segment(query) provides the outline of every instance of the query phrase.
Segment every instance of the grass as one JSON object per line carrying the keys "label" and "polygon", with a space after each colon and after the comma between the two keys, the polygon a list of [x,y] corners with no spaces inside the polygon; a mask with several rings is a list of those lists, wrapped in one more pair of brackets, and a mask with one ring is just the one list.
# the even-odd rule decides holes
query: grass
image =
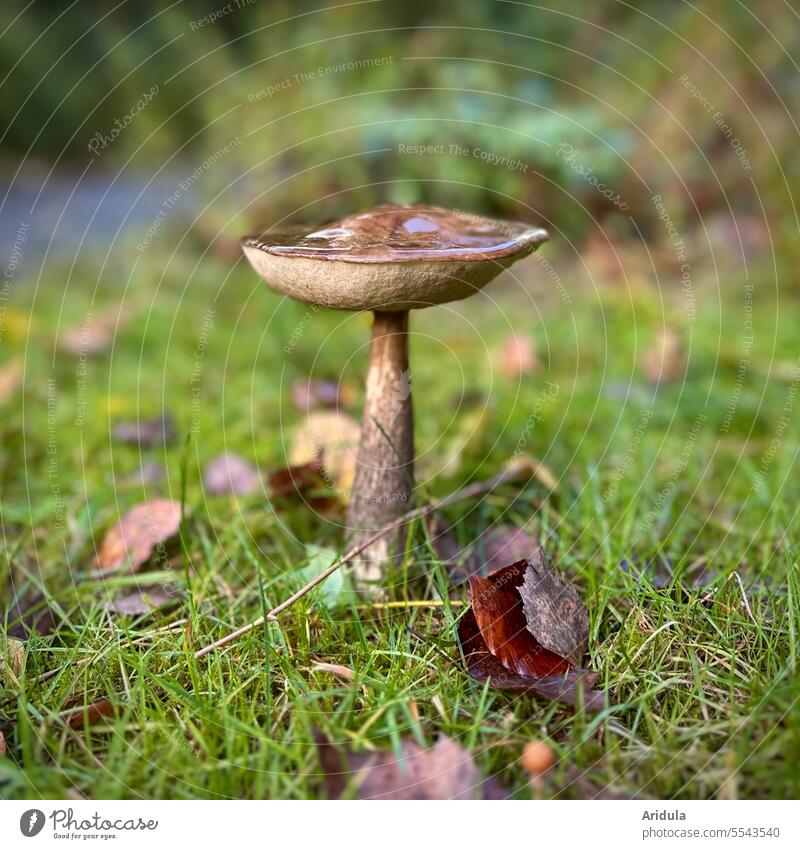
{"label": "grass", "polygon": [[[487,690],[442,656],[457,656],[453,633],[459,606],[366,608],[355,601],[331,611],[312,593],[270,627],[254,630],[224,651],[195,661],[193,651],[254,618],[296,590],[312,544],[341,550],[340,528],[303,506],[281,511],[261,497],[206,497],[201,484],[203,465],[221,450],[237,451],[267,469],[286,465],[288,443],[301,418],[288,401],[291,380],[307,375],[341,378],[359,388],[365,367],[370,325],[366,316],[324,312],[280,300],[244,269],[174,256],[161,276],[136,270],[127,287],[102,279],[93,304],[93,268],[23,290],[4,316],[3,362],[25,357],[25,387],[4,406],[0,467],[3,550],[1,585],[23,594],[43,592],[62,621],[54,634],[29,638],[20,675],[3,673],[0,719],[9,753],[0,759],[1,797],[314,798],[326,795],[311,731],[318,727],[344,745],[395,749],[405,734],[429,744],[443,731],[473,751],[484,774],[497,773],[515,797],[531,795],[517,760],[526,740],[549,740],[561,760],[546,794],[567,798],[591,794],[584,781],[640,797],[796,798],[800,727],[796,696],[800,585],[795,549],[798,444],[794,410],[797,303],[782,293],[778,304],[768,269],[750,269],[754,292],[752,344],[743,381],[737,371],[748,333],[742,281],[732,276],[718,292],[711,278],[696,280],[697,316],[689,323],[677,291],[656,291],[643,282],[594,290],[570,270],[568,306],[532,260],[518,285],[508,280],[466,303],[414,313],[412,348],[419,478],[428,494],[441,495],[476,477],[489,477],[521,447],[547,464],[559,481],[551,494],[537,481],[446,510],[464,544],[498,521],[536,529],[557,566],[577,584],[591,612],[590,667],[598,672],[613,705],[599,715]],[[109,596],[143,577],[94,578],[90,561],[103,532],[127,508],[156,495],[186,499],[183,543],[151,580],[178,586],[181,603],[148,617],[112,617],[104,611]],[[60,331],[123,297],[133,317],[115,336],[112,352],[84,364],[54,348]],[[441,600],[449,578],[418,525],[402,573],[387,581],[394,601]],[[641,378],[640,359],[666,316],[684,335],[688,356],[687,379],[655,388]],[[115,422],[162,412],[171,411],[183,437],[167,448],[138,449],[114,441]],[[535,337],[545,367],[540,374],[509,381],[497,372],[497,354],[512,328]],[[119,713],[102,724],[72,728],[62,720],[70,709],[110,697]],[[148,460],[163,462],[167,475],[159,484],[130,483],[129,478]],[[312,668],[318,660],[348,665],[357,675],[353,686]],[[654,586],[653,575],[668,567],[673,577],[665,587]],[[620,567],[624,561],[651,565],[641,576]],[[489,399],[484,407],[461,396],[476,392]],[[559,391],[543,402],[548,379]]]}

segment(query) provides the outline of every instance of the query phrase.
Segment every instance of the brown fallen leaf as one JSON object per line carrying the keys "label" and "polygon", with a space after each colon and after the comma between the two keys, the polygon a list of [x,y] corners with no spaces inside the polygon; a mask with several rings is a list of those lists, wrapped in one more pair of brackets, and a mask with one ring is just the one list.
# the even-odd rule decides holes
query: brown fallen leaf
{"label": "brown fallen leaf", "polygon": [[137,571],[151,556],[157,547],[163,548],[164,543],[178,533],[181,521],[181,502],[164,499],[155,499],[136,506],[127,512],[119,522],[106,532],[99,551],[95,558],[95,568],[105,573],[116,571],[125,566],[132,573]]}
{"label": "brown fallen leaf", "polygon": [[339,799],[351,786],[358,799],[422,800],[476,799],[489,795],[493,798],[501,797],[494,777],[482,782],[478,768],[471,754],[449,738],[442,734],[432,748],[423,748],[416,741],[406,738],[401,741],[401,758],[392,751],[354,753],[340,751],[324,735],[317,733],[315,737],[330,798]]}
{"label": "brown fallen leaf", "polygon": [[167,587],[162,585],[138,588],[134,592],[110,601],[106,608],[109,612],[124,615],[140,615],[164,608],[179,601],[179,594]]}
{"label": "brown fallen leaf", "polygon": [[225,453],[214,458],[207,465],[204,474],[204,485],[207,492],[213,495],[231,494],[238,495],[247,495],[257,490],[261,484],[261,480],[258,470],[250,463],[239,455],[232,453]]}
{"label": "brown fallen leaf", "polygon": [[310,413],[294,435],[289,453],[290,466],[301,466],[314,462],[319,464],[328,481],[332,482],[332,491],[344,500],[348,498],[355,475],[356,459],[360,434],[360,426],[353,418],[340,411],[325,410]]}
{"label": "brown fallen leaf", "polygon": [[337,502],[336,494],[325,477],[325,469],[318,459],[304,464],[278,470],[270,474],[268,480],[271,497],[281,499],[299,500],[305,503],[310,503],[316,508],[325,509],[333,505]]}
{"label": "brown fallen leaf", "polygon": [[528,630],[542,646],[578,666],[587,650],[589,630],[588,611],[573,587],[565,583],[549,569],[544,553],[540,548],[537,555],[513,565],[524,570],[522,585],[518,589]]}
{"label": "brown fallen leaf", "polygon": [[[470,596],[474,615],[482,636],[490,652],[511,672],[524,677],[539,678],[564,674],[569,670],[570,664],[563,658],[547,649],[533,637],[528,629],[522,603],[516,588],[509,577],[506,582],[500,583],[493,577],[470,576],[469,580]],[[522,576],[522,567],[518,572]]]}
{"label": "brown fallen leaf", "polygon": [[659,385],[680,379],[685,374],[686,364],[680,337],[672,327],[665,327],[659,332],[650,348],[645,351],[642,362],[645,377],[652,385]]}
{"label": "brown fallen leaf", "polygon": [[353,682],[355,679],[355,674],[353,670],[346,666],[324,662],[316,662],[311,667],[312,671],[328,673],[336,676],[348,682]]}
{"label": "brown fallen leaf", "polygon": [[68,726],[73,729],[81,729],[86,725],[90,726],[96,724],[105,718],[115,715],[116,710],[112,702],[107,699],[103,699],[89,704],[70,713],[64,718]]}
{"label": "brown fallen leaf", "polygon": [[517,380],[522,376],[534,374],[540,370],[540,364],[536,350],[529,337],[513,333],[504,343],[500,363],[500,369],[503,376],[508,380]]}
{"label": "brown fallen leaf", "polygon": [[7,747],[4,736],[2,732],[0,732],[0,757],[6,756],[7,752]]}
{"label": "brown fallen leaf", "polygon": [[582,706],[587,712],[598,712],[607,706],[605,694],[593,688],[598,678],[595,673],[583,670],[571,669],[562,675],[537,678],[525,677],[509,672],[491,652],[482,636],[474,614],[470,608],[459,621],[458,634],[468,673],[481,684],[488,680],[494,689],[536,695],[550,701],[557,701],[577,707]]}
{"label": "brown fallen leaf", "polygon": [[22,357],[16,357],[8,362],[0,368],[0,405],[8,402],[22,384],[24,373],[24,361]]}
{"label": "brown fallen leaf", "polygon": [[176,434],[174,422],[170,414],[166,413],[161,416],[151,419],[140,419],[136,421],[119,423],[114,430],[115,439],[123,443],[135,445],[141,447],[151,447],[170,444],[174,441]]}
{"label": "brown fallen leaf", "polygon": [[328,379],[320,378],[312,378],[310,379],[297,379],[292,383],[291,392],[292,401],[295,408],[302,412],[306,412],[318,408],[335,408],[352,404],[355,399],[355,391],[351,385],[339,383]]}

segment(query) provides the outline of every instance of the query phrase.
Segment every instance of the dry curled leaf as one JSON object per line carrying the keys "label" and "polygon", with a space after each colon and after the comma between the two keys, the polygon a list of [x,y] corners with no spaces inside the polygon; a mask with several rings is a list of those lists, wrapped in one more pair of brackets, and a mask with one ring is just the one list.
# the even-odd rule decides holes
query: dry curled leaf
{"label": "dry curled leaf", "polygon": [[117,440],[124,443],[145,447],[170,444],[174,441],[176,433],[174,422],[170,414],[166,413],[161,416],[151,419],[140,419],[136,421],[119,423],[116,427],[114,433]]}
{"label": "dry curled leaf", "polygon": [[572,669],[562,675],[534,678],[522,676],[509,672],[491,652],[482,636],[474,614],[470,608],[459,621],[458,634],[468,673],[481,684],[488,680],[494,689],[535,695],[550,701],[559,701],[595,713],[606,707],[606,699],[604,693],[594,688],[597,678],[596,674],[588,671]]}
{"label": "dry curled leaf", "polygon": [[90,726],[95,724],[107,717],[112,716],[117,712],[112,702],[107,699],[103,699],[96,702],[89,704],[70,713],[64,718],[68,726],[73,729],[81,729],[85,725]]}
{"label": "dry curled leaf", "polygon": [[338,799],[349,789],[360,799],[409,800],[435,800],[491,798],[500,798],[499,783],[494,777],[482,783],[478,768],[471,754],[445,735],[441,735],[434,746],[425,749],[409,737],[401,740],[401,759],[392,751],[355,753],[343,751],[333,746],[322,734],[316,734],[316,739],[329,796]]}
{"label": "dry curled leaf", "polygon": [[569,663],[559,655],[548,650],[532,636],[528,629],[521,600],[511,577],[511,572],[500,570],[508,576],[504,582],[478,576],[470,576],[469,583],[472,608],[477,624],[490,652],[511,672],[521,676],[538,678],[562,674],[568,671]]}
{"label": "dry curled leaf", "polygon": [[238,495],[247,495],[257,490],[261,484],[261,480],[258,470],[250,463],[239,455],[232,453],[224,453],[211,460],[206,467],[204,475],[204,485],[207,492],[213,495],[231,494]]}
{"label": "dry curled leaf", "polygon": [[157,585],[155,586],[138,588],[133,592],[124,596],[111,600],[108,604],[106,609],[110,612],[123,615],[140,615],[164,608],[176,602],[179,597],[177,593],[166,586]]}
{"label": "dry curled leaf", "polygon": [[523,580],[519,590],[528,630],[542,646],[578,666],[587,649],[589,630],[588,611],[573,587],[563,582],[548,567],[544,554],[540,551],[539,556],[518,562],[515,566],[524,570]]}
{"label": "dry curled leaf", "polygon": [[0,757],[5,756],[7,752],[7,748],[4,736],[2,732],[0,732]]}
{"label": "dry curled leaf", "polygon": [[136,506],[126,513],[121,520],[106,533],[95,561],[95,568],[105,573],[116,571],[125,566],[131,572],[136,572],[151,556],[157,547],[162,547],[165,542],[177,534],[181,521],[181,502],[164,499],[155,499]]}
{"label": "dry curled leaf", "polygon": [[531,692],[548,699],[581,706],[590,711],[601,710],[606,703],[604,694],[593,689],[597,676],[578,668],[578,662],[585,651],[588,634],[588,613],[572,587],[567,587],[550,573],[543,550],[539,545],[530,557],[511,564],[485,577],[474,575],[469,578],[471,606],[459,622],[458,635],[469,674],[480,681],[489,680],[494,688],[520,692]]}

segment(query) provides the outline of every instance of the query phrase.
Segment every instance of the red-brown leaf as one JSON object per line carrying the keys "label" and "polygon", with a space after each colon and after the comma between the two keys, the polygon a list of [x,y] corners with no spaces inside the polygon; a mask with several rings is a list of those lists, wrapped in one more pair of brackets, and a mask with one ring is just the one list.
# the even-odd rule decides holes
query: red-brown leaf
{"label": "red-brown leaf", "polygon": [[105,573],[115,571],[126,565],[130,572],[136,572],[151,556],[156,548],[178,533],[181,520],[181,506],[179,502],[165,499],[155,499],[134,507],[114,526],[107,532],[95,560],[95,567]]}
{"label": "red-brown leaf", "polygon": [[482,636],[472,609],[465,613],[459,623],[458,634],[468,672],[473,678],[482,683],[488,680],[494,689],[536,695],[551,701],[557,701],[576,706],[582,706],[585,711],[596,712],[606,707],[607,702],[603,692],[593,689],[597,679],[596,673],[573,669],[563,675],[535,678],[525,677],[509,672],[491,652]]}
{"label": "red-brown leaf", "polygon": [[[510,578],[502,582],[494,580],[494,574],[490,579],[472,575],[469,579],[469,584],[472,607],[478,626],[490,652],[498,659],[507,670],[521,676],[538,678],[566,673],[571,665],[567,661],[543,647],[528,630],[521,599]],[[499,570],[507,575],[507,570]]]}

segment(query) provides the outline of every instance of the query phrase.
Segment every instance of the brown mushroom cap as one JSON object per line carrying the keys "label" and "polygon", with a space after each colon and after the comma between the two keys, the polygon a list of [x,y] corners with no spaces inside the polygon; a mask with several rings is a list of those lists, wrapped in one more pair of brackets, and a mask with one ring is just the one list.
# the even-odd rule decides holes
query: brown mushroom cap
{"label": "brown mushroom cap", "polygon": [[440,304],[469,297],[497,276],[503,269],[536,249],[548,236],[544,230],[520,223],[500,221],[426,205],[382,206],[333,222],[321,229],[296,228],[291,231],[246,237],[241,243],[251,264],[273,289],[299,301],[338,309],[396,311]]}

